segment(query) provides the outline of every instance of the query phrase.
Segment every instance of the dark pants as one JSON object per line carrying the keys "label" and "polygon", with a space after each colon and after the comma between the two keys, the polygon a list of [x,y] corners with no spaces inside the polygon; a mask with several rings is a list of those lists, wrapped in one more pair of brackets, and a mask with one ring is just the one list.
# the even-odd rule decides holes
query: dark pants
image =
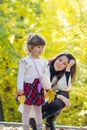
{"label": "dark pants", "polygon": [[[55,130],[54,123],[54,121],[56,118],[60,113],[65,106],[65,105],[60,99],[56,98],[55,97],[54,101],[48,104],[49,103],[45,103],[42,107],[42,113],[43,119],[46,119],[46,130],[48,126],[50,129],[51,130]],[[56,93],[64,96],[67,98],[69,98],[69,96],[68,92],[62,91],[58,91],[60,92]],[[31,118],[30,121],[30,125],[32,125],[33,129],[34,130],[36,130],[35,121],[35,120]]]}

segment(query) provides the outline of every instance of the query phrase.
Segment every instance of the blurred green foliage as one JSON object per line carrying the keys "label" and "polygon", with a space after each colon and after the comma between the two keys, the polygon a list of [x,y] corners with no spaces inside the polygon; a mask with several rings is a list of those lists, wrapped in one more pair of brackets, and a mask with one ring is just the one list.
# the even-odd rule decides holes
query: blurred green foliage
{"label": "blurred green foliage", "polygon": [[5,120],[8,121],[20,122],[21,120],[21,115],[17,110],[19,104],[15,101],[15,99],[17,91],[17,78],[18,66],[20,58],[26,56],[27,52],[26,47],[26,38],[27,34],[33,32],[43,34],[47,41],[47,45],[45,53],[41,56],[47,59],[53,58],[56,55],[62,52],[68,52],[74,55],[77,61],[77,71],[76,80],[72,87],[72,91],[70,92],[71,108],[69,109],[64,109],[62,113],[57,119],[56,122],[57,124],[68,125],[76,125],[78,126],[83,125],[83,126],[87,125],[87,5],[87,0],[54,0],[56,1],[50,0],[4,0],[0,1],[0,93],[3,104],[3,105]]}

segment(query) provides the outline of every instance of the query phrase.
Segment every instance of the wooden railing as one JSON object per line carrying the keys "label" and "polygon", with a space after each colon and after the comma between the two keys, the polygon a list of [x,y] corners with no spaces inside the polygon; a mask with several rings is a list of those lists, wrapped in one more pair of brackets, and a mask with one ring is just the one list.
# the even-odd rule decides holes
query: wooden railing
{"label": "wooden railing", "polygon": [[[79,126],[64,126],[56,125],[56,129],[61,130],[87,130],[87,126],[85,127],[80,126],[82,127]],[[0,125],[9,126],[7,127],[11,126],[16,127],[22,126],[22,123],[10,122],[4,122],[0,121]]]}

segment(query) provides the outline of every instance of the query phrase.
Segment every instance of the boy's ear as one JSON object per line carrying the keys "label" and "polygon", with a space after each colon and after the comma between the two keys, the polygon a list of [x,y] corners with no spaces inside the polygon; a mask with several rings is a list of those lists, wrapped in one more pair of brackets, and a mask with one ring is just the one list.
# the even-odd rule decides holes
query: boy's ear
{"label": "boy's ear", "polygon": [[32,52],[30,51],[34,48],[32,46],[28,46],[29,53],[30,52]]}

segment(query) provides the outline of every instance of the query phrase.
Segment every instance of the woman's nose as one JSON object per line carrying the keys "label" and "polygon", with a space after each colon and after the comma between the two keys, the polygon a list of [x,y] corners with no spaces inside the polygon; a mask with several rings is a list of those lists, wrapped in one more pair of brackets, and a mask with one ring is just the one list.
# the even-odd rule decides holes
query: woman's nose
{"label": "woman's nose", "polygon": [[61,62],[58,64],[62,65],[64,63]]}

